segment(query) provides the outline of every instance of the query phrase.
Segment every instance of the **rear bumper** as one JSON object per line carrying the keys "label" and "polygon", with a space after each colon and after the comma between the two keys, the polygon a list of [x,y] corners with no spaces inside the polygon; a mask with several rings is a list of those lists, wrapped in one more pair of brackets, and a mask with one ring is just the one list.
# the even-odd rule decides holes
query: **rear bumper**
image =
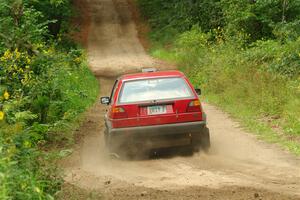
{"label": "rear bumper", "polygon": [[199,140],[205,131],[206,129],[206,121],[197,121],[195,122],[190,122],[171,124],[158,125],[148,126],[132,127],[124,128],[111,128],[110,124],[106,122],[107,128],[105,132],[105,138],[106,144],[110,150],[117,151],[121,150],[128,149],[135,149],[134,151],[139,151],[143,149],[151,149],[162,148],[191,145],[193,144],[193,140]]}
{"label": "rear bumper", "polygon": [[162,136],[169,135],[184,134],[201,133],[201,132],[206,125],[206,121],[199,121],[195,122],[190,122],[171,124],[158,125],[146,126],[135,127],[121,128],[111,128],[107,122],[107,128],[108,134],[114,137],[118,137],[119,136],[124,137],[131,136],[136,137],[134,136],[141,137],[149,137]]}

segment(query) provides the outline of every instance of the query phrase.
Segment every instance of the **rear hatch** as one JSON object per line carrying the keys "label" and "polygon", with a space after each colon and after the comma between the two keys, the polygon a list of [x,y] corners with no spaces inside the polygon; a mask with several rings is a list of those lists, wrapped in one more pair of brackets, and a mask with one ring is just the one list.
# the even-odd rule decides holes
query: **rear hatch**
{"label": "rear hatch", "polygon": [[193,90],[184,77],[167,77],[165,78],[157,78],[128,81],[124,82],[118,97],[118,106],[123,111],[123,117],[113,120],[113,128],[141,126],[160,125],[165,124],[186,122],[195,121],[201,121],[202,119],[201,106],[199,101]]}

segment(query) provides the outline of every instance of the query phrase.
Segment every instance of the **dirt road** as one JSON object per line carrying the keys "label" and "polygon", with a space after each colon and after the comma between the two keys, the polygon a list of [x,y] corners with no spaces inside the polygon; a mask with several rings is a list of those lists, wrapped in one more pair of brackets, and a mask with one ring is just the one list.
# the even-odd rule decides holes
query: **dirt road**
{"label": "dirt road", "polygon": [[[226,114],[211,105],[205,104],[204,108],[208,116],[208,126],[211,131],[212,148],[209,154],[199,153],[192,156],[182,156],[179,151],[162,152],[150,159],[128,161],[109,158],[103,144],[103,117],[106,107],[97,104],[88,112],[86,120],[78,131],[81,138],[77,147],[72,155],[63,162],[66,173],[66,181],[71,185],[101,194],[103,199],[279,199],[300,199],[300,159],[280,150],[277,146],[259,141],[252,135],[246,132]],[[109,95],[114,78],[111,77],[127,72],[139,71],[141,67],[155,66],[159,64],[146,54],[137,37],[137,32],[126,0],[88,0],[91,13],[91,23],[88,41],[88,52],[91,68],[99,80],[101,88],[101,95]]]}

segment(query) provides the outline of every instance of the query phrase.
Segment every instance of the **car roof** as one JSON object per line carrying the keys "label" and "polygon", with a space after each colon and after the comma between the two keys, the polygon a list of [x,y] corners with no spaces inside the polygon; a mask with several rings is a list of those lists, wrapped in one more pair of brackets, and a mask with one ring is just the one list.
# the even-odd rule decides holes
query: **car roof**
{"label": "car roof", "polygon": [[149,78],[170,77],[184,77],[185,75],[181,72],[177,70],[168,70],[170,71],[165,71],[147,72],[131,74],[127,74],[120,77],[119,80],[123,80],[124,81],[129,80],[133,80]]}

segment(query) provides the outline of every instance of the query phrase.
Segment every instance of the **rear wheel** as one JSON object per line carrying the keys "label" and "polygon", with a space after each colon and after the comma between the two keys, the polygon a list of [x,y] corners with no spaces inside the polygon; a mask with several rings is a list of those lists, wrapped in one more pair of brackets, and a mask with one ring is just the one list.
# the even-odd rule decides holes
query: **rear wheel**
{"label": "rear wheel", "polygon": [[210,147],[210,138],[209,129],[206,127],[204,127],[201,132],[202,133],[193,134],[192,137],[192,144],[194,151],[195,152],[199,152],[201,148],[204,152],[208,152],[208,151]]}
{"label": "rear wheel", "polygon": [[109,129],[105,128],[104,133],[104,138],[105,146],[108,151],[109,154],[114,153],[114,154],[119,153],[115,151],[117,151],[117,149],[115,145],[115,141],[114,143],[113,137],[110,136],[108,132],[108,130]]}
{"label": "rear wheel", "polygon": [[202,150],[206,152],[208,152],[211,144],[210,143],[210,135],[209,130],[206,126],[203,130],[202,135],[201,133],[201,138],[200,145]]}
{"label": "rear wheel", "polygon": [[193,151],[195,152],[199,152],[201,144],[201,133],[196,133],[198,134],[193,134],[192,137],[192,143]]}
{"label": "rear wheel", "polygon": [[104,133],[104,138],[105,146],[107,150],[109,155],[113,158],[134,158],[138,151],[136,148],[132,148],[135,147],[137,147],[136,146],[124,143],[120,138],[117,138],[110,135],[107,128],[105,128]]}
{"label": "rear wheel", "polygon": [[105,128],[104,133],[104,141],[106,149],[109,150],[110,153],[111,145],[110,138],[109,137],[107,128]]}

